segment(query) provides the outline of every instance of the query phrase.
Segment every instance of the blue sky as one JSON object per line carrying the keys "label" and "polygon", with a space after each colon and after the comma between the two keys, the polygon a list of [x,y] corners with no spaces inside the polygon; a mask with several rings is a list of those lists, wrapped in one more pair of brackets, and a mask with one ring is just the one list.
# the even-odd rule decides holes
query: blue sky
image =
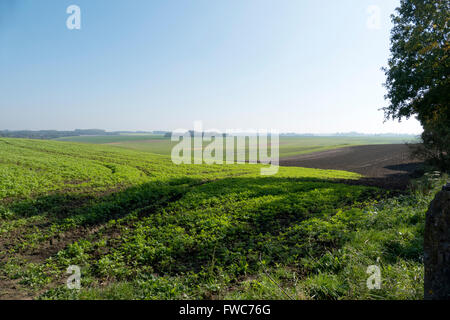
{"label": "blue sky", "polygon": [[[421,128],[416,120],[383,123],[383,112],[377,109],[386,105],[383,72],[379,69],[386,64],[389,54],[390,15],[400,1],[394,0],[220,0],[150,0],[70,0],[0,0],[0,129],[51,129],[100,128],[108,130],[148,130],[192,128],[194,120],[202,120],[205,129],[276,129],[280,131],[323,133],[356,131],[368,133],[382,132],[421,133]],[[66,26],[66,8],[73,3],[81,8],[81,30],[69,30]],[[368,11],[370,4],[380,7],[380,29],[367,27]]]}

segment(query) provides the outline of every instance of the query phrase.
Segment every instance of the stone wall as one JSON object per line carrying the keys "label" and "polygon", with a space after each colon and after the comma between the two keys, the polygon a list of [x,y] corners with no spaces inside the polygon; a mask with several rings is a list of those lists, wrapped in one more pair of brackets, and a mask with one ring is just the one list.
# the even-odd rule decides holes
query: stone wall
{"label": "stone wall", "polygon": [[426,222],[424,240],[424,265],[425,269],[424,296],[426,300],[450,299],[450,184],[447,184],[436,196],[432,202],[426,215]]}

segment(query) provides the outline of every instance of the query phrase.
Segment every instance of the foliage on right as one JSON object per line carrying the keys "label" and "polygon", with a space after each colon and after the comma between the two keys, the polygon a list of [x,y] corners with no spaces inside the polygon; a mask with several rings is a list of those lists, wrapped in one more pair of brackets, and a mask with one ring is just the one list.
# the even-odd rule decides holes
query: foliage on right
{"label": "foliage on right", "polygon": [[448,171],[450,167],[450,109],[449,105],[450,85],[449,78],[450,68],[448,35],[449,37],[450,0],[401,0],[400,6],[392,17],[394,26],[391,32],[391,56],[388,62],[388,68],[384,69],[387,79],[385,85],[388,91],[386,98],[390,101],[390,105],[383,108],[386,119],[400,120],[415,115],[422,125],[424,129],[422,136],[423,143],[416,153],[422,156],[431,164],[443,171]]}

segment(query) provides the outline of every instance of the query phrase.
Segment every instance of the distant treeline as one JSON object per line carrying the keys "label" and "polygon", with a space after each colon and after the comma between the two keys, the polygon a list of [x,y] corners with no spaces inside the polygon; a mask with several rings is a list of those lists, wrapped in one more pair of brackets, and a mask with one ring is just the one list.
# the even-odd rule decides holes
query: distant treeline
{"label": "distant treeline", "polygon": [[372,133],[374,134],[366,133],[351,132],[347,132],[345,133],[327,133],[323,134],[301,133],[281,133],[280,136],[285,136],[308,137],[417,137],[420,135],[418,134],[408,134],[386,133]]}
{"label": "distant treeline", "polygon": [[14,131],[6,130],[0,131],[0,137],[20,138],[39,139],[53,139],[57,138],[73,136],[90,135],[116,135],[119,133],[111,132],[106,132],[105,130],[95,129],[88,129],[84,130],[80,129],[75,129],[77,130],[69,131],[45,130],[36,131],[26,130]]}
{"label": "distant treeline", "polygon": [[6,130],[0,130],[0,137],[16,138],[39,139],[53,139],[66,137],[81,136],[111,136],[123,134],[149,134],[162,135],[167,134],[167,131],[122,131],[108,132],[102,129],[77,129],[72,131],[43,130],[36,131],[30,130],[20,130],[16,131]]}
{"label": "distant treeline", "polygon": [[[93,136],[111,136],[123,134],[148,134],[163,135],[169,138],[171,137],[172,132],[168,131],[120,131],[108,132],[102,129],[77,129],[72,131],[42,130],[37,131],[27,130],[12,131],[8,130],[0,130],[0,137],[37,139],[52,139],[76,136],[84,136],[88,135]],[[280,136],[307,137],[333,136],[364,137],[393,137],[408,136],[412,137],[415,135],[401,134],[394,134],[390,133],[382,134],[367,134],[352,132],[348,133],[320,134],[310,134],[306,133],[302,134],[296,133],[281,133]],[[194,135],[194,131],[190,130],[191,137]],[[223,136],[225,137],[228,135],[223,132]],[[247,134],[243,133],[241,134],[245,135]]]}
{"label": "distant treeline", "polygon": [[[391,138],[398,137],[406,137],[411,138],[418,137],[418,135],[410,134],[383,133],[375,134],[368,134],[355,132],[343,133],[314,134],[312,133],[294,133],[288,132],[278,134],[283,137],[377,137],[386,138],[393,137]],[[252,134],[248,132],[235,132],[234,135],[242,135],[246,136]],[[165,132],[165,137],[171,137],[172,132]],[[190,135],[194,137],[195,131],[189,130]],[[218,135],[222,133],[215,132],[207,132],[210,134],[214,134]],[[223,133],[222,132],[223,137],[227,137],[228,135],[227,133]],[[206,132],[202,132],[201,135],[204,136]]]}

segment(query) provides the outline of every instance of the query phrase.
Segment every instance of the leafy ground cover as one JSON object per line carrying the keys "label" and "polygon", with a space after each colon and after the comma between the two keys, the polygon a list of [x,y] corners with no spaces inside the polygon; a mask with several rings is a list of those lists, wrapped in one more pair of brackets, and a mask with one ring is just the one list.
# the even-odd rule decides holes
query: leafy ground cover
{"label": "leafy ground cover", "polygon": [[[164,156],[107,146],[17,139],[0,139],[0,298],[77,299],[377,299],[420,299],[423,295],[422,245],[425,211],[436,189],[433,183],[421,182],[407,194],[393,196],[387,192],[376,188],[343,183],[360,176],[350,172],[296,168],[281,168],[276,176],[263,177],[259,175],[260,165],[209,166],[205,165],[174,165]],[[68,265],[79,265],[82,273],[82,290],[69,290],[66,286]],[[366,285],[368,265],[376,265],[381,268],[382,286],[380,290],[369,290]]]}

